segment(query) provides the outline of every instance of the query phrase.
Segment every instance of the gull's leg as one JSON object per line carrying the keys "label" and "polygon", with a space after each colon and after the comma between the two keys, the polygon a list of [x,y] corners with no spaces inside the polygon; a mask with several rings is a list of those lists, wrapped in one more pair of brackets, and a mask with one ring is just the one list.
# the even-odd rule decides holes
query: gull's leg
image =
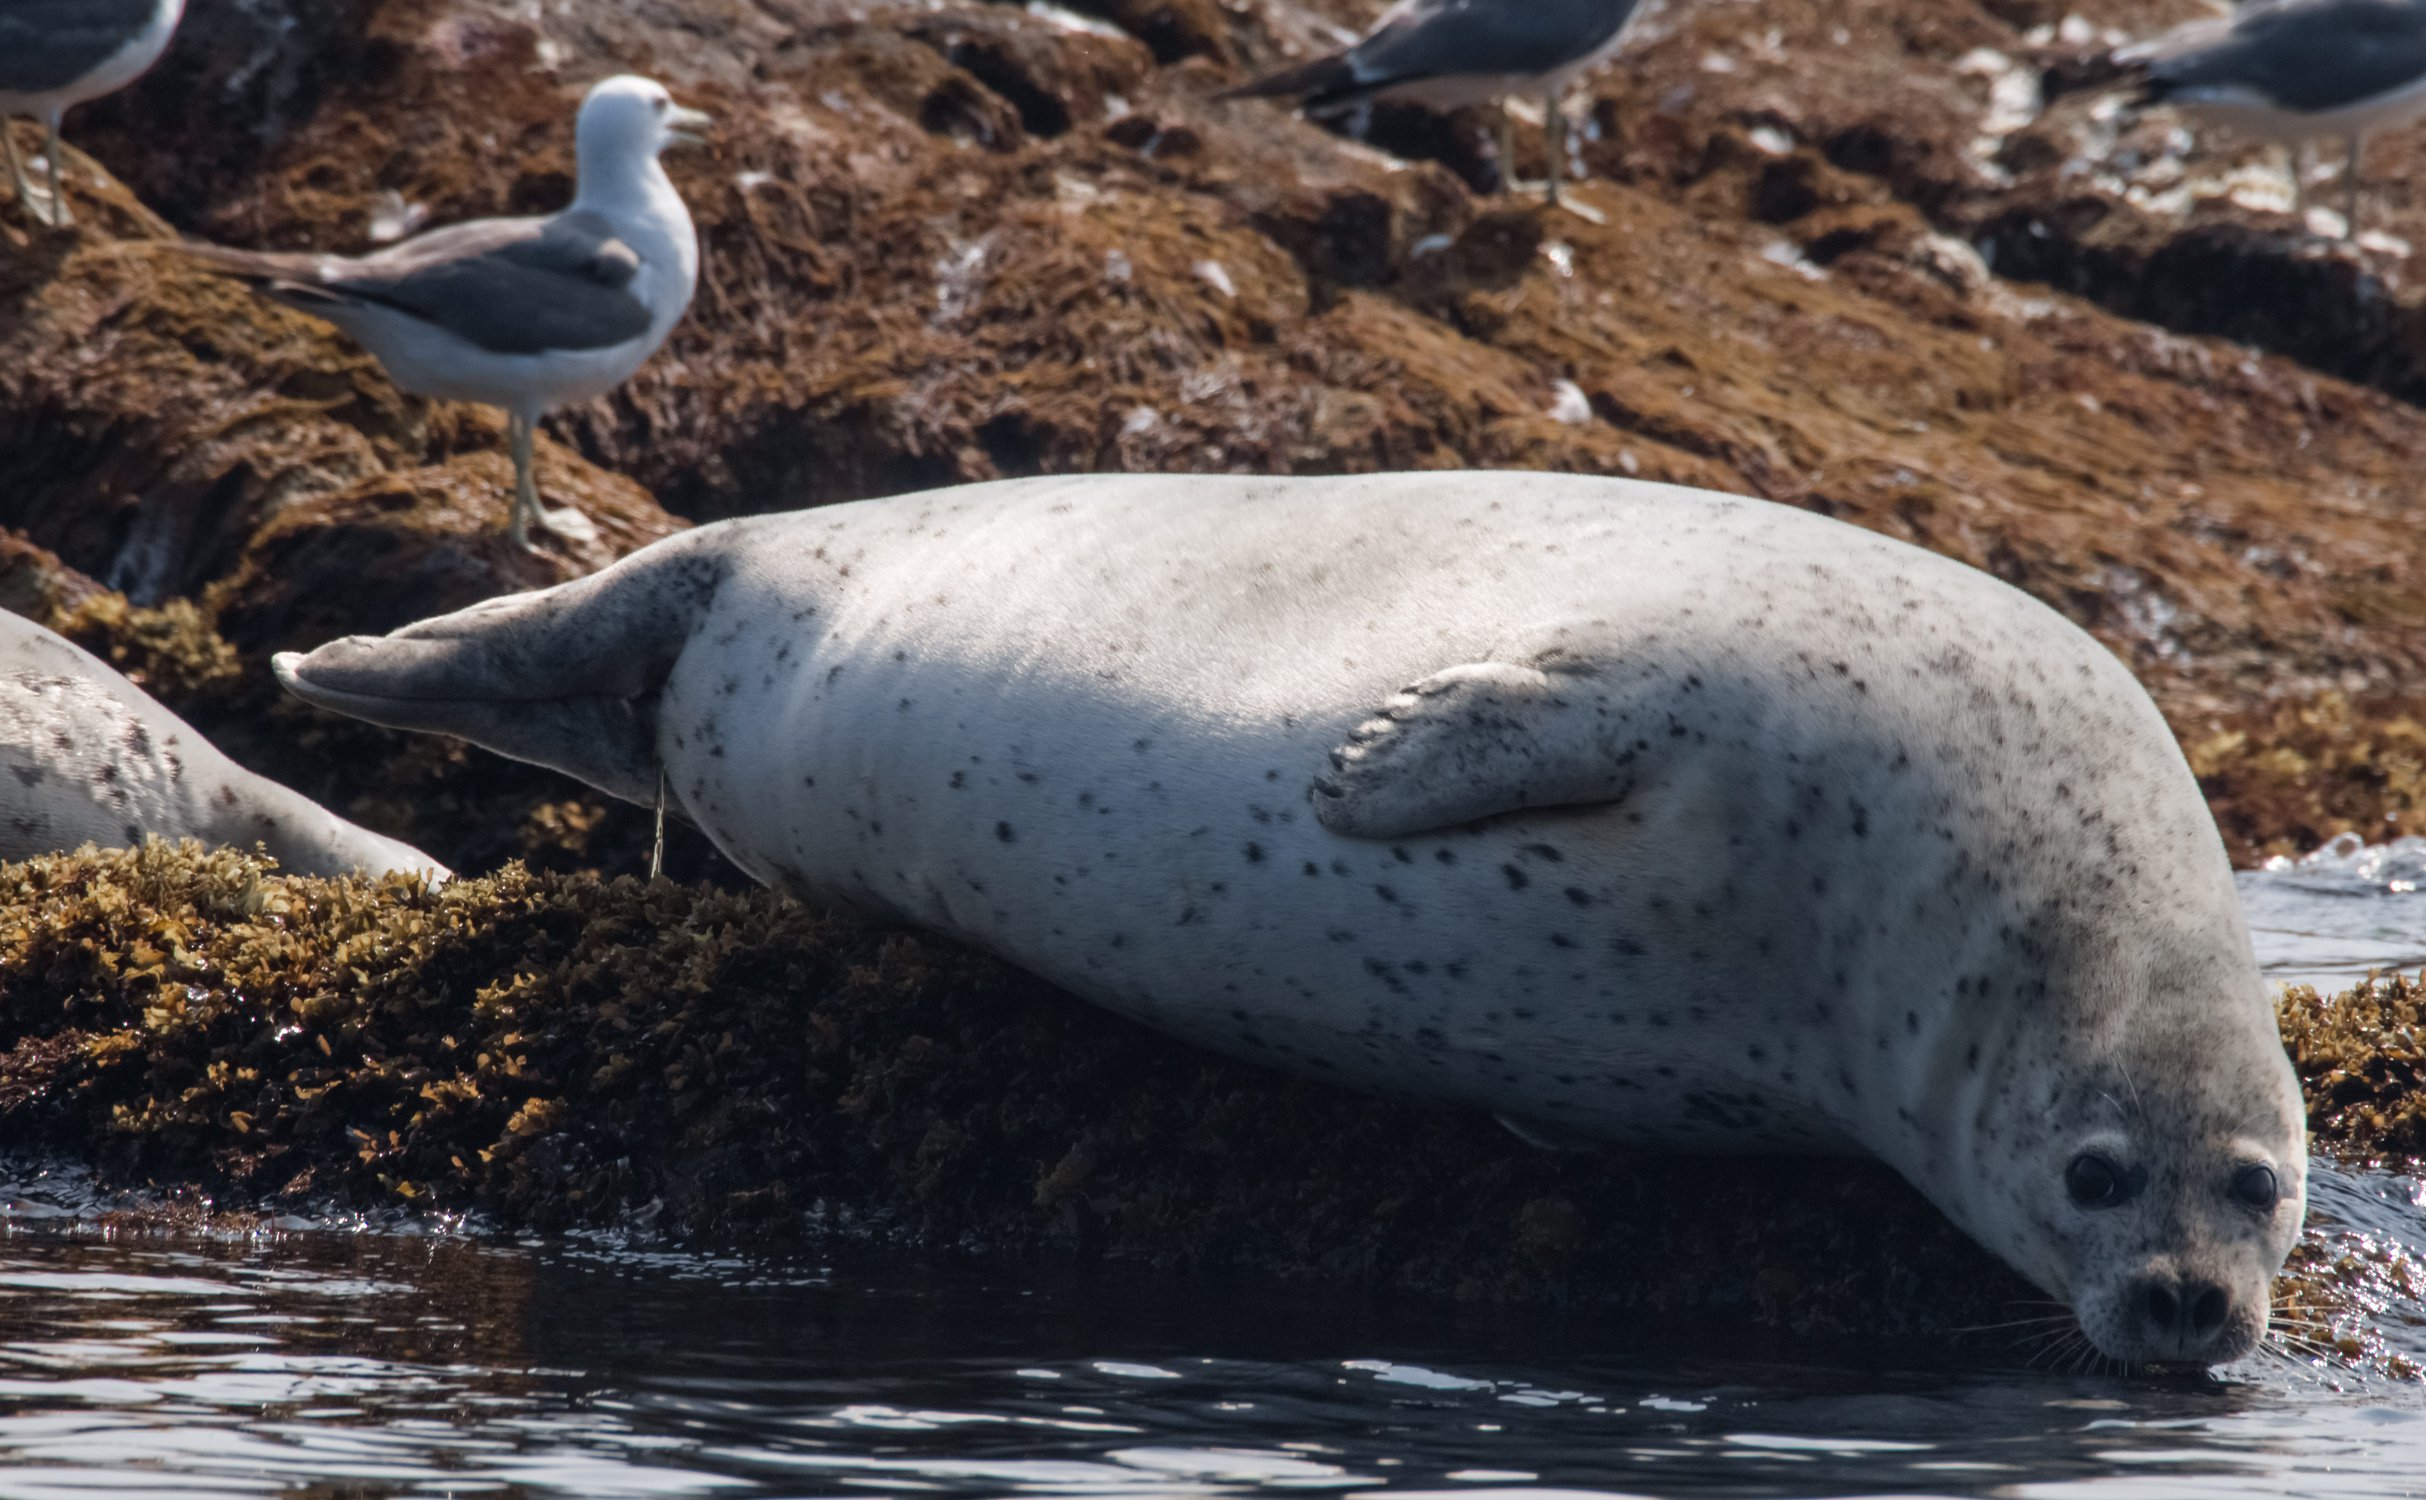
{"label": "gull's leg", "polygon": [[0,117],[0,145],[5,145],[5,152],[19,202],[28,216],[38,223],[49,225],[53,223],[51,204],[30,179],[5,117]]}
{"label": "gull's leg", "polygon": [[46,153],[53,216],[50,221],[54,227],[66,227],[72,223],[72,216],[63,185],[63,164],[60,132],[61,120],[59,111],[53,111],[46,121]]}
{"label": "gull's leg", "polygon": [[527,551],[537,551],[530,538],[529,523],[539,507],[533,469],[533,429],[531,421],[517,414],[509,414],[509,443],[515,470],[516,488],[509,523],[509,536],[515,545]]}
{"label": "gull's leg", "polygon": [[597,537],[596,527],[588,517],[572,509],[549,511],[542,504],[535,478],[535,420],[509,414],[509,432],[516,472],[516,494],[509,533],[515,544],[527,551],[538,551],[530,536],[531,526],[571,540],[588,541]]}
{"label": "gull's leg", "polygon": [[2356,240],[2359,204],[2362,134],[2354,130],[2349,136],[2345,175],[2345,239]]}
{"label": "gull's leg", "polygon": [[1504,98],[1497,103],[1498,119],[1498,153],[1502,194],[1516,191],[1517,178],[1514,122]]}
{"label": "gull's leg", "polygon": [[15,190],[20,203],[30,214],[33,210],[33,189],[10,127],[10,120],[5,116],[0,116],[0,147],[4,147]]}
{"label": "gull's leg", "polygon": [[1548,157],[1546,180],[1546,202],[1553,207],[1561,203],[1561,184],[1566,146],[1566,120],[1563,110],[1562,90],[1553,88],[1545,96],[1545,141]]}

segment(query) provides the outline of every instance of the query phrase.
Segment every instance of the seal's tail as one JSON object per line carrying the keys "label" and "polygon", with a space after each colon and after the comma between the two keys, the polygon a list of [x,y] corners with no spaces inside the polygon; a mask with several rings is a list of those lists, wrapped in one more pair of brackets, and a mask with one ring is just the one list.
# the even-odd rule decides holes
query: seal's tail
{"label": "seal's tail", "polygon": [[504,596],[379,637],[349,636],[307,653],[283,653],[272,664],[280,683],[305,701],[381,725],[451,735],[515,759],[555,768],[620,798],[646,805],[659,786],[655,725],[658,691],[723,577],[723,563],[697,531],[656,543],[600,573],[550,589]]}

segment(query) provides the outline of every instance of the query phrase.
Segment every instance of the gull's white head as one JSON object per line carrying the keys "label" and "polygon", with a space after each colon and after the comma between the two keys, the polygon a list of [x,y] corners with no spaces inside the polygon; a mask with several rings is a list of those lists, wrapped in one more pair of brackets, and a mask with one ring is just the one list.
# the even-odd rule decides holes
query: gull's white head
{"label": "gull's white head", "polygon": [[598,82],[587,94],[578,114],[576,131],[577,153],[585,180],[594,170],[615,171],[650,161],[671,144],[696,142],[712,122],[705,114],[676,105],[665,88],[653,80],[633,75],[620,75]]}

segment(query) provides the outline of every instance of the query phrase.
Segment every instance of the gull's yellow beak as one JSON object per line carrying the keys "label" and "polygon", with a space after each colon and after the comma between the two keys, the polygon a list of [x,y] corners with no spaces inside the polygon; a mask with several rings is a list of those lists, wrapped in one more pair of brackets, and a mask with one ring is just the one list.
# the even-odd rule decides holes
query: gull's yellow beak
{"label": "gull's yellow beak", "polygon": [[701,111],[675,106],[665,116],[669,139],[676,143],[692,145],[704,144],[706,132],[715,124],[713,117]]}

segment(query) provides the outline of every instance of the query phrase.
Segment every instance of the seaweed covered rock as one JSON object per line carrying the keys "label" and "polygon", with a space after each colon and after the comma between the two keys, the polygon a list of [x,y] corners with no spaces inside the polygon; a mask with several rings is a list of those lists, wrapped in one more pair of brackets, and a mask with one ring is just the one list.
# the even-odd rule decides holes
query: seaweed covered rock
{"label": "seaweed covered rock", "polygon": [[1982,1320],[2020,1287],[1883,1168],[1862,1164],[1730,1163],[1721,1185],[1701,1162],[1547,1155],[1523,1146],[1486,1119],[1381,1102],[1227,1063],[1112,1018],[951,946],[757,894],[505,872],[446,885],[289,880],[244,857],[159,845],[0,867],[0,1119],[13,1140],[70,1146],[122,1178],[203,1181],[239,1197],[477,1209],[509,1225],[620,1224],[639,1214],[689,1236],[854,1232],[1015,1255],[1062,1254],[1489,1298],[1577,1297],[1682,1316],[1756,1317],[1800,1326],[1933,1329]]}
{"label": "seaweed covered rock", "polygon": [[[197,9],[164,64],[78,121],[77,189],[84,230],[47,234],[0,197],[0,527],[0,603],[62,623],[248,764],[471,872],[531,863],[442,891],[286,882],[226,855],[80,855],[9,870],[0,1119],[137,1176],[485,1209],[515,1223],[605,1222],[647,1205],[702,1231],[823,1221],[914,1236],[1500,1295],[1578,1295],[1695,1315],[1918,1329],[1991,1321],[2015,1285],[1883,1171],[1854,1165],[1541,1159],[1481,1123],[1347,1098],[1201,1059],[942,946],[746,895],[566,875],[641,867],[647,818],[553,775],[319,715],[275,695],[262,655],[571,576],[690,521],[1028,472],[1110,468],[1302,471],[1502,464],[1640,475],[1755,493],[1871,526],[1989,569],[2083,622],[2141,675],[2185,742],[2238,859],[2411,826],[2419,735],[2399,694],[2426,666],[2415,486],[2426,443],[2409,376],[2416,315],[2393,248],[2323,249],[2201,185],[2248,155],[2222,140],[2189,152],[2078,94],[2034,122],[2022,98],[2036,72],[2186,16],[2189,0],[2117,0],[2075,19],[2034,3],[1814,0],[1661,12],[1580,105],[1581,214],[1485,197],[1481,119],[1382,116],[1372,146],[1216,90],[1373,19],[1373,0],[1087,0],[1062,8],[797,0],[536,8],[511,0],[268,0]],[[570,114],[585,82],[625,67],[653,71],[724,120],[713,148],[670,161],[707,248],[700,297],[672,344],[615,397],[551,418],[540,461],[549,495],[600,520],[604,545],[533,560],[494,546],[506,478],[491,417],[402,397],[342,338],[193,271],[166,237],[359,251],[405,223],[559,207],[571,189]],[[2401,996],[2286,1021],[2328,1131],[2409,1150]],[[2325,1307],[2416,1271],[2339,1243],[2303,1252]],[[2416,183],[2394,172],[2378,197],[2393,235],[2419,232]],[[715,856],[677,831],[674,869],[704,875]]]}
{"label": "seaweed covered rock", "polygon": [[2426,1157],[2426,975],[2374,974],[2353,990],[2336,996],[2321,995],[2311,986],[2289,986],[2278,1004],[2287,1046],[2301,1075],[2310,1106],[2310,1128],[2318,1137],[2361,1152],[2398,1157]]}
{"label": "seaweed covered rock", "polygon": [[[844,1235],[1015,1257],[1108,1259],[1166,1269],[1482,1299],[1609,1305],[1657,1320],[1939,1336],[2002,1320],[2032,1292],[1875,1162],[1541,1153],[1481,1116],[1391,1103],[1230,1063],[1135,1027],[953,946],[762,894],[506,871],[433,890],[411,879],[291,880],[252,858],[157,844],[0,867],[0,1130],[14,1141],[67,1148],[120,1180],[200,1183],[237,1201],[474,1210],[505,1226],[650,1225],[683,1239],[725,1242]],[[2318,1239],[2305,1249],[2283,1291],[2312,1318],[2348,1320],[2355,1307],[2333,1267],[2368,1250]],[[2325,1133],[2344,1130],[2335,1077],[2302,1053]],[[2382,1017],[2415,1024],[2418,990],[2385,992]],[[2376,1013],[2356,1013],[2338,1034],[2359,1048]],[[2369,1282],[2417,1274],[2396,1255]],[[2314,996],[2286,1004],[2297,1037]]]}
{"label": "seaweed covered rock", "polygon": [[2274,856],[2295,856],[2319,847],[2336,835],[2353,832],[2374,843],[2426,831],[2426,727],[2413,714],[2414,705],[2392,695],[2351,696],[2332,690],[2311,699],[2284,700],[2218,718],[2204,736],[2191,736],[2185,749],[2238,864]]}
{"label": "seaweed covered rock", "polygon": [[[2056,44],[2026,8],[1804,0],[1749,11],[1694,7],[1652,18],[1584,110],[1582,215],[1480,197],[1457,168],[1481,121],[1448,120],[1438,144],[1389,135],[1397,160],[1258,102],[1213,103],[1218,87],[1371,19],[1369,6],[1338,4],[1047,8],[800,3],[534,13],[498,0],[392,0],[299,17],[285,34],[233,18],[255,67],[292,82],[273,102],[189,123],[195,72],[235,46],[217,41],[96,109],[83,138],[191,231],[242,243],[360,249],[378,220],[554,207],[570,188],[570,108],[590,76],[645,65],[723,119],[714,148],[670,160],[706,247],[701,296],[670,346],[617,395],[552,419],[551,431],[695,520],[1028,472],[1113,468],[1305,471],[1504,465],[1636,474],[1758,493],[1871,525],[1986,567],[2067,611],[2135,664],[2186,737],[2255,697],[2384,690],[2426,668],[2426,624],[2405,613],[2422,545],[2406,504],[2426,433],[2404,403],[2226,343],[2188,338],[2000,279],[1982,217],[2017,208],[2040,181],[1995,154],[2028,120],[2018,96]],[[174,123],[219,170],[206,197],[180,182],[149,144]],[[2151,30],[2180,17],[2178,0],[2130,0],[2093,20],[2092,38]],[[2207,274],[2188,264],[2147,275],[2189,289]]]}

